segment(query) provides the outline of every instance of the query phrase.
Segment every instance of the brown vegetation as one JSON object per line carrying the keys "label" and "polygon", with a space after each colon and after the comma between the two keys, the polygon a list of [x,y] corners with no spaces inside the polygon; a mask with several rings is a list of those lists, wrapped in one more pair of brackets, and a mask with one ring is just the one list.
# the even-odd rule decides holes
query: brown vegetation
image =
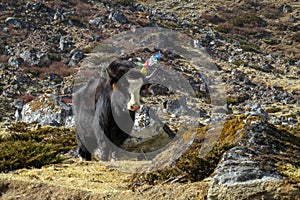
{"label": "brown vegetation", "polygon": [[26,73],[30,73],[37,77],[41,78],[42,79],[48,78],[50,75],[51,74],[56,74],[62,77],[66,77],[71,75],[77,72],[77,69],[69,67],[65,63],[61,62],[54,62],[48,67],[40,67],[34,66],[24,67],[24,70]]}

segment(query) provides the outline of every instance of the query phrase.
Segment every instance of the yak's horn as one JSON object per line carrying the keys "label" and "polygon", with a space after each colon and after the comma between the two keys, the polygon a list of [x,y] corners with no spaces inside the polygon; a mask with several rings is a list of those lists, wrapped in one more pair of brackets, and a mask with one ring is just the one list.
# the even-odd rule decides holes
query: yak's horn
{"label": "yak's horn", "polygon": [[145,77],[148,79],[151,78],[154,74],[156,72],[157,68],[153,69],[155,70],[149,75]]}

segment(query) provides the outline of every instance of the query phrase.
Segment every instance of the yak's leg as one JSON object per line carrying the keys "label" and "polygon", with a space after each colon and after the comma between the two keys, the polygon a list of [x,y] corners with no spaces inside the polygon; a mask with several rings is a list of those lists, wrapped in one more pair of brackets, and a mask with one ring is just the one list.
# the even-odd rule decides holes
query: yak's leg
{"label": "yak's leg", "polygon": [[82,141],[78,140],[78,147],[79,155],[84,159],[88,161],[92,160],[91,159],[91,154],[81,142]]}
{"label": "yak's leg", "polygon": [[109,159],[109,148],[108,150],[107,145],[108,147],[107,142],[102,141],[102,142],[97,143],[99,144],[94,153],[98,160],[104,161],[108,161]]}

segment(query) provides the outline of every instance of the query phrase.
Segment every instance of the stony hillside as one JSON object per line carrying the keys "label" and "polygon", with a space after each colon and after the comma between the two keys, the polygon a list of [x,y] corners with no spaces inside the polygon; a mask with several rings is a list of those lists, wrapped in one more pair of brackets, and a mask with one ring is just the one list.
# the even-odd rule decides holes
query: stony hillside
{"label": "stony hillside", "polygon": [[[199,0],[176,1],[172,0],[155,1],[97,0],[66,0],[13,1],[1,0],[0,5],[0,121],[1,162],[0,167],[0,199],[97,199],[101,198],[124,199],[165,199],[248,199],[299,199],[300,95],[300,3],[296,0],[263,1],[240,0],[229,1]],[[49,111],[47,120],[37,120],[34,124],[16,123],[26,108],[31,108],[26,117],[28,123],[33,121],[32,113],[40,119],[42,106],[48,106],[52,111],[53,106],[72,116],[71,101],[75,74],[85,66],[81,64],[98,45],[108,38],[124,31],[153,26],[166,28],[188,36],[193,40],[195,48],[204,49],[218,68],[218,73],[226,91],[223,122],[211,129],[212,124],[215,120],[210,114],[211,103],[207,94],[200,89],[205,84],[201,81],[194,85],[199,95],[199,125],[196,129],[196,136],[191,138],[184,133],[175,145],[156,157],[153,161],[123,161],[112,163],[86,162],[77,159],[66,157],[65,153],[76,146],[74,130],[70,127],[46,127],[48,118],[52,120],[48,125],[58,126],[67,124],[58,122],[52,123],[54,114]],[[192,84],[196,80],[193,68],[186,59],[165,51],[161,63],[182,73]],[[173,114],[168,118],[170,127],[174,130],[180,129],[178,123],[183,121],[167,105],[169,96],[157,96],[149,98],[149,106],[159,102],[167,102],[163,106]],[[221,133],[212,151],[204,157],[200,156],[204,138],[215,132]],[[146,49],[132,53],[128,58],[146,58],[153,54],[152,50]],[[124,167],[141,171],[134,174],[122,170]],[[186,152],[178,157],[173,153],[185,148]],[[40,99],[50,99],[48,105]],[[162,168],[155,170],[159,164]],[[171,155],[172,160],[165,158]]]}

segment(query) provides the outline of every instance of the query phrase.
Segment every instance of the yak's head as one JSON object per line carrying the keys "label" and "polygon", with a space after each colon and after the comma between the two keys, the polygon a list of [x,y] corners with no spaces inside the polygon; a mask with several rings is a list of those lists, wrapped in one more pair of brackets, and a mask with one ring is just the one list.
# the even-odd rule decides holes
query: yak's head
{"label": "yak's head", "polygon": [[116,106],[123,111],[128,110],[132,115],[132,112],[136,112],[141,106],[140,101],[140,92],[143,85],[147,83],[147,77],[143,74],[136,67],[134,63],[127,61],[118,59],[114,61],[108,66],[107,71],[109,75],[111,85],[113,90],[111,98],[112,98],[113,107]]}

